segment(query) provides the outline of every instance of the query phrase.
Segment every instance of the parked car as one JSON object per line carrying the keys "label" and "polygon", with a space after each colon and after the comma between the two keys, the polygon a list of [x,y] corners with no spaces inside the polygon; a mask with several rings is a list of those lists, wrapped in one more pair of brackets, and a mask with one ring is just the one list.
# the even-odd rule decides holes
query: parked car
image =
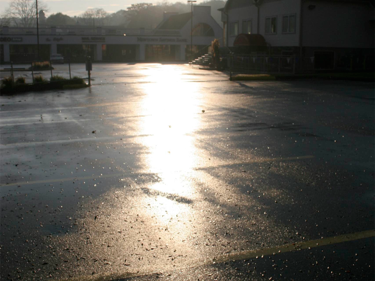
{"label": "parked car", "polygon": [[50,56],[50,59],[51,63],[64,63],[64,57],[60,54],[54,54]]}

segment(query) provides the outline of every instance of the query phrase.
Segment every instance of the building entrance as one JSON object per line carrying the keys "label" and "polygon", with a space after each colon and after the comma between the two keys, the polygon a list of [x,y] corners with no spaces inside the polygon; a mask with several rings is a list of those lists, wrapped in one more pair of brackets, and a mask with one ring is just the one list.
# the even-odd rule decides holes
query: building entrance
{"label": "building entrance", "polygon": [[92,60],[95,59],[95,55],[96,45],[75,45],[71,44],[73,45],[57,45],[57,53],[62,54],[66,60],[66,61],[70,60],[72,62],[85,62],[88,55],[89,56],[90,56]]}
{"label": "building entrance", "polygon": [[120,62],[132,62],[136,60],[136,45],[102,45],[103,61]]}

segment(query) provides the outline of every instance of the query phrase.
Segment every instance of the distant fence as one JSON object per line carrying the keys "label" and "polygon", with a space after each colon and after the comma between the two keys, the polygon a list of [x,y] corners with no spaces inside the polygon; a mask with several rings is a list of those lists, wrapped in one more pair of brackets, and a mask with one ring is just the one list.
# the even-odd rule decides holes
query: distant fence
{"label": "distant fence", "polygon": [[310,57],[303,57],[302,59],[296,56],[284,56],[276,55],[272,56],[258,55],[238,55],[236,54],[229,57],[229,67],[232,72],[237,73],[289,73],[310,72],[314,72],[314,59]]}
{"label": "distant fence", "polygon": [[[107,26],[67,26],[49,27],[45,27],[41,26],[39,29],[39,35],[62,36],[101,36],[105,35],[110,36],[138,35],[149,35],[153,34],[154,30],[153,29],[135,28],[122,28]],[[0,29],[0,35],[36,35],[37,31],[35,27],[28,28],[22,27],[14,27],[2,26]],[[170,31],[167,30],[163,33],[170,35],[176,34],[176,30]]]}
{"label": "distant fence", "polygon": [[261,55],[239,54],[233,54],[227,56],[229,70],[234,73],[250,74],[253,73],[283,73],[287,74],[306,73],[312,73],[322,71],[341,71],[345,72],[350,71],[374,71],[374,55],[365,55],[361,57],[357,56],[348,56],[336,61],[332,60],[328,66],[321,67],[321,60],[316,61],[317,57],[313,56],[309,57],[301,57],[294,55]]}
{"label": "distant fence", "polygon": [[[5,79],[3,78],[11,77],[15,80],[19,77],[25,78],[25,83],[34,83],[35,77],[41,76],[45,79],[49,80],[56,75],[61,76],[67,79],[72,79],[73,73],[72,75],[71,67],[70,63],[66,63],[63,65],[59,64],[60,66],[57,72],[54,68],[54,64],[49,61],[41,62],[26,62],[22,64],[14,65],[11,63],[4,65],[0,70],[0,80]],[[51,67],[40,67],[40,65],[46,63]]]}

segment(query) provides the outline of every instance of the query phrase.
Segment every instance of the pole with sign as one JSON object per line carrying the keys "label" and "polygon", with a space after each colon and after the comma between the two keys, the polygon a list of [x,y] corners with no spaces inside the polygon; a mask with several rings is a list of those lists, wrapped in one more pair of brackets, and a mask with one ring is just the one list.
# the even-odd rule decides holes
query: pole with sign
{"label": "pole with sign", "polygon": [[68,59],[69,67],[69,75],[70,81],[72,79],[71,76],[71,67],[70,58]]}
{"label": "pole with sign", "polygon": [[40,52],[39,35],[39,17],[38,4],[38,0],[36,0],[36,16],[37,32],[37,60],[40,61]]}
{"label": "pole with sign", "polygon": [[13,63],[11,60],[11,72],[12,86],[14,82],[13,64]]}
{"label": "pole with sign", "polygon": [[195,0],[188,0],[187,2],[191,4],[191,36],[190,49],[190,53],[191,61],[193,61],[193,3],[198,2]]}
{"label": "pole with sign", "polygon": [[90,73],[92,70],[92,64],[90,56],[87,57],[86,66],[86,71],[88,71],[88,78],[89,86],[91,86],[91,79],[90,74],[92,73]]}

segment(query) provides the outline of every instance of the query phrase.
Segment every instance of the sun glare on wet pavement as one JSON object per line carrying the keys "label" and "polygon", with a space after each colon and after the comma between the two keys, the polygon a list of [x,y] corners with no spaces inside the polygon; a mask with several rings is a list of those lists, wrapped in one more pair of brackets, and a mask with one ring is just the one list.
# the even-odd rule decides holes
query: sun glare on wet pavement
{"label": "sun glare on wet pavement", "polygon": [[157,174],[159,180],[147,187],[161,194],[156,199],[146,198],[144,204],[150,204],[152,214],[157,216],[161,224],[168,224],[170,218],[182,213],[188,216],[189,206],[185,203],[193,196],[194,192],[190,178],[198,159],[198,154],[196,148],[195,139],[191,134],[200,128],[201,124],[199,113],[201,112],[200,87],[198,83],[191,83],[184,81],[181,69],[173,66],[162,66],[146,70],[152,83],[143,84],[144,95],[141,107],[141,114],[145,117],[139,128],[141,134],[148,136],[141,140],[143,145],[147,147],[147,152],[144,156],[143,163],[147,172]]}
{"label": "sun glare on wet pavement", "polygon": [[142,102],[140,114],[144,115],[145,117],[139,128],[141,135],[150,135],[142,140],[142,144],[148,148],[148,154],[145,159],[149,172],[160,173],[164,175],[178,171],[188,172],[195,165],[196,151],[193,137],[190,134],[199,129],[200,125],[200,89],[198,83],[187,83],[182,79],[183,73],[172,66],[161,66],[161,68],[149,70],[150,79],[155,83],[148,83],[143,85],[144,95]]}

